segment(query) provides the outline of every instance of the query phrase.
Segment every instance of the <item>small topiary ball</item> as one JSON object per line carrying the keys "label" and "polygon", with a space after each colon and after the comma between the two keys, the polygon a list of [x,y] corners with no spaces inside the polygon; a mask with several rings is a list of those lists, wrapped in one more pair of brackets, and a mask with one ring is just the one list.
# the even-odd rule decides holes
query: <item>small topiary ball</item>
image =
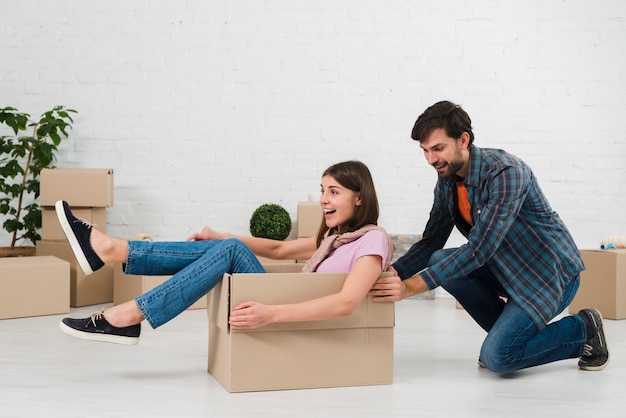
{"label": "small topiary ball", "polygon": [[275,204],[263,204],[256,209],[253,213],[250,220],[250,232],[252,236],[277,240],[285,240],[291,231],[292,222],[289,214],[282,206]]}

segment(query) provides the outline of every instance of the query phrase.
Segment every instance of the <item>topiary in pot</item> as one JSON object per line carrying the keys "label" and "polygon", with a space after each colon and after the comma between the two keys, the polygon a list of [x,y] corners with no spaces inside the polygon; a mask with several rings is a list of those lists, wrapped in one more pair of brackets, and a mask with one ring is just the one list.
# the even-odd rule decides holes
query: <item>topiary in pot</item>
{"label": "topiary in pot", "polygon": [[[0,134],[0,212],[6,219],[3,223],[3,229],[12,234],[10,248],[15,250],[17,241],[29,241],[33,244],[42,237],[37,233],[41,226],[41,209],[37,200],[40,192],[39,176],[42,169],[50,167],[55,159],[55,153],[63,137],[68,137],[67,129],[72,127],[73,119],[69,114],[77,111],[58,106],[42,114],[39,120],[32,121],[29,114],[23,113],[12,107],[0,108],[0,128],[5,124],[15,134],[8,136]],[[29,129],[30,135],[18,136],[19,132]]]}
{"label": "topiary in pot", "polygon": [[289,213],[280,205],[267,203],[260,206],[254,211],[250,219],[250,233],[255,237],[267,238],[277,240],[285,240],[288,236],[291,230],[292,223]]}

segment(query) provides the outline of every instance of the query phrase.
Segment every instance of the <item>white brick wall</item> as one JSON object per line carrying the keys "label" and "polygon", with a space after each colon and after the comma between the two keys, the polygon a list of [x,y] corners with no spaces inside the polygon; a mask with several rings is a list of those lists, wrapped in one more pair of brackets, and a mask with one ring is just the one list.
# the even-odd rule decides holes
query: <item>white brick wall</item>
{"label": "white brick wall", "polygon": [[[268,202],[282,203],[295,218],[296,203],[318,193],[320,174],[329,164],[347,159],[361,159],[370,166],[377,184],[382,213],[381,224],[394,233],[420,233],[428,217],[436,175],[409,136],[415,117],[436,100],[449,99],[462,104],[473,118],[477,145],[505,148],[525,159],[535,170],[547,195],[582,247],[596,247],[603,235],[624,235],[626,198],[626,4],[623,0],[502,2],[484,0],[426,1],[247,0],[229,1],[72,1],[0,0],[0,106],[12,105],[35,116],[59,103],[79,110],[71,138],[63,144],[57,165],[67,167],[113,167],[116,174],[116,205],[107,211],[109,232],[123,237],[148,232],[160,239],[181,239],[205,225],[237,233],[247,233],[249,216],[258,205]],[[9,240],[0,235],[0,246]]]}

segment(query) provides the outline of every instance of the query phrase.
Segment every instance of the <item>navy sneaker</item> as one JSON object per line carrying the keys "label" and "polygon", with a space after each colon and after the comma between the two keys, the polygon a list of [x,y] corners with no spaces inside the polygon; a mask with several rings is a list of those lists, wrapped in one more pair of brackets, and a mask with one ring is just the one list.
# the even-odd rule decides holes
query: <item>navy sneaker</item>
{"label": "navy sneaker", "polygon": [[83,220],[77,218],[73,215],[67,202],[63,201],[57,201],[55,205],[55,209],[61,226],[67,238],[71,248],[81,268],[86,275],[91,274],[102,267],[104,263],[96,254],[90,244],[90,237],[92,230],[92,225]]}
{"label": "navy sneaker", "polygon": [[60,329],[70,335],[78,338],[90,340],[108,342],[126,345],[134,345],[138,344],[141,330],[141,324],[119,328],[112,325],[108,322],[101,311],[92,314],[90,318],[75,319],[71,318],[64,318],[60,324]]}
{"label": "navy sneaker", "polygon": [[578,363],[579,367],[584,370],[597,371],[601,370],[606,367],[609,361],[609,355],[608,348],[603,330],[602,315],[598,310],[592,309],[583,309],[577,313],[582,318],[587,330],[587,339],[584,346],[584,351]]}

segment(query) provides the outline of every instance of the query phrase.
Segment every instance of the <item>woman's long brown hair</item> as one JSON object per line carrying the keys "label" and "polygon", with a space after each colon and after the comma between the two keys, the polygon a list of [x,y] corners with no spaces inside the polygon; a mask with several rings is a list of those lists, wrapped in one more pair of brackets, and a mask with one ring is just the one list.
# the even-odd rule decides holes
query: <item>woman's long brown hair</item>
{"label": "woman's long brown hair", "polygon": [[333,228],[329,231],[323,218],[317,236],[317,246],[319,247],[328,230],[328,235],[339,233],[351,232],[357,230],[366,225],[370,224],[377,225],[379,214],[379,206],[374,184],[371,174],[367,166],[363,163],[359,161],[346,161],[332,165],[324,171],[322,177],[330,176],[342,186],[354,192],[359,193],[361,201],[361,205],[355,207],[355,211],[353,217],[343,224]]}

